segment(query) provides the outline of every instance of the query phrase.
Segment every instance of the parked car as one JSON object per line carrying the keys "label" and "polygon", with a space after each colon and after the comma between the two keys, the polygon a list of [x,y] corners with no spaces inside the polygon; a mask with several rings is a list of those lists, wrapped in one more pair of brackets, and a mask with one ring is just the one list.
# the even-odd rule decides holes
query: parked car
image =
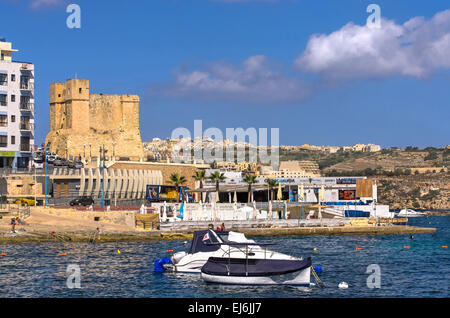
{"label": "parked car", "polygon": [[83,163],[79,161],[69,161],[68,166],[70,168],[76,169],[80,169],[84,167]]}
{"label": "parked car", "polygon": [[28,206],[35,206],[36,203],[34,199],[22,198],[20,198],[13,202],[16,204],[18,204]]}
{"label": "parked car", "polygon": [[80,197],[75,199],[69,202],[71,206],[77,206],[75,205],[82,206],[89,206],[94,204],[94,199],[93,201],[92,197],[88,197],[84,196],[85,197]]}
{"label": "parked car", "polygon": [[52,155],[48,155],[47,158],[47,162],[50,164],[54,164],[54,162],[57,158],[56,156]]}
{"label": "parked car", "polygon": [[55,159],[53,163],[55,167],[56,166],[68,166],[69,162],[64,158],[59,158]]}

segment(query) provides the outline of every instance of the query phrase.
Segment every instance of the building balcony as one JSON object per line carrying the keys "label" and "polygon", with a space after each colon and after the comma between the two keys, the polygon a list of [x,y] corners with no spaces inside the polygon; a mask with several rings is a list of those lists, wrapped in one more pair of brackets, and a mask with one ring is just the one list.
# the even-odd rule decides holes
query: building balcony
{"label": "building balcony", "polygon": [[20,123],[20,130],[23,131],[32,131],[34,128],[32,123]]}
{"label": "building balcony", "polygon": [[20,110],[23,111],[28,112],[32,112],[34,109],[34,103],[26,102],[21,102],[20,105]]}
{"label": "building balcony", "polygon": [[34,83],[26,82],[21,82],[20,85],[20,89],[22,90],[26,90],[30,91],[34,89]]}
{"label": "building balcony", "polygon": [[21,144],[20,147],[20,151],[23,152],[31,152],[31,145],[29,144]]}

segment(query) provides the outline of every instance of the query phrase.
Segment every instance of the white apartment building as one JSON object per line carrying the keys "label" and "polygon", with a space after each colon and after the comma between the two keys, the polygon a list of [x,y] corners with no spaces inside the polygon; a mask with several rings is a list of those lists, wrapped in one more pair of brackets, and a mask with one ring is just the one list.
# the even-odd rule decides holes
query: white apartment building
{"label": "white apartment building", "polygon": [[18,50],[12,49],[12,44],[4,39],[0,39],[0,168],[29,168],[32,162],[32,153],[34,146],[34,64],[27,62],[23,62],[13,61],[12,54]]}

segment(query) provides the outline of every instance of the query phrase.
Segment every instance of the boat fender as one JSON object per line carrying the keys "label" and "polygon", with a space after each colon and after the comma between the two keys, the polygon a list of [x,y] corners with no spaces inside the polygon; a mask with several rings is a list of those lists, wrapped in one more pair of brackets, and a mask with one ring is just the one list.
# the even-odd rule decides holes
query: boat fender
{"label": "boat fender", "polygon": [[348,288],[348,284],[346,282],[343,282],[339,283],[338,287],[341,289],[347,289]]}
{"label": "boat fender", "polygon": [[322,266],[318,265],[317,265],[315,266],[314,267],[314,271],[318,274],[322,273]]}
{"label": "boat fender", "polygon": [[170,258],[168,257],[164,257],[155,261],[154,266],[154,272],[158,272],[161,273],[165,271],[165,269],[164,265],[167,264],[172,264],[172,262]]}

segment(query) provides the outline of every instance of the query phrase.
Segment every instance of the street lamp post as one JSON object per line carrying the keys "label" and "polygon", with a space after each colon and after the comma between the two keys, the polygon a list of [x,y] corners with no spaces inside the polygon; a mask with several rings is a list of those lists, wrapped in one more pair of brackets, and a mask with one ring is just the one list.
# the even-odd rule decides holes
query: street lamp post
{"label": "street lamp post", "polygon": [[47,145],[45,145],[44,151],[44,155],[45,161],[44,160],[45,173],[44,184],[45,189],[44,198],[44,206],[47,206]]}

